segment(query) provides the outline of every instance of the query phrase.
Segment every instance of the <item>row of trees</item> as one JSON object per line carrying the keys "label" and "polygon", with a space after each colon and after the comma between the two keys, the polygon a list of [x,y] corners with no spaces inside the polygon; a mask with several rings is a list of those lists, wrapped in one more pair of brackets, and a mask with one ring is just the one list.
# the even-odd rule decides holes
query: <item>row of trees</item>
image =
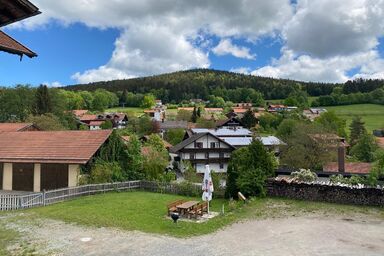
{"label": "row of trees", "polygon": [[337,87],[331,95],[321,96],[312,102],[312,106],[316,107],[317,106],[330,106],[339,105],[360,104],[368,103],[377,104],[384,104],[384,89],[380,88],[367,93],[357,92],[358,93],[343,94],[342,88]]}

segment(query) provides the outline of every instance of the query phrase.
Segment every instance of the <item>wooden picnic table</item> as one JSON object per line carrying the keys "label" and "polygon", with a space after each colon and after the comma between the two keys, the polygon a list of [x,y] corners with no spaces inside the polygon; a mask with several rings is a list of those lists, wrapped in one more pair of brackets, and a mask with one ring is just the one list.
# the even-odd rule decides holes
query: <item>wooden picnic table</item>
{"label": "wooden picnic table", "polygon": [[196,201],[188,201],[186,202],[185,202],[181,204],[176,206],[176,207],[179,211],[181,215],[184,215],[196,205],[200,202]]}

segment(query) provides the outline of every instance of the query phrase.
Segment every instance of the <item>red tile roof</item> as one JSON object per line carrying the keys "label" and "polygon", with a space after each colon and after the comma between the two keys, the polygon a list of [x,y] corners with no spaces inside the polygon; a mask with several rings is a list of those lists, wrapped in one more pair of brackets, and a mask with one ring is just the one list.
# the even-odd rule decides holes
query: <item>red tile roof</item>
{"label": "red tile roof", "polygon": [[87,111],[89,110],[85,110],[81,109],[82,110],[72,110],[72,112],[76,117],[80,117],[89,112]]}
{"label": "red tile roof", "polygon": [[[345,163],[345,173],[354,174],[369,174],[370,171],[372,166],[371,167],[371,163],[359,162],[353,162],[349,163]],[[323,171],[326,172],[331,172],[338,173],[338,163],[336,162],[330,162],[332,163],[328,163],[323,166]]]}
{"label": "red tile roof", "polygon": [[82,115],[80,118],[79,116],[80,121],[94,121],[98,120],[97,115],[89,114],[86,114]]}
{"label": "red tile roof", "polygon": [[21,131],[26,129],[34,125],[31,123],[0,123],[0,132],[6,132]]}
{"label": "red tile roof", "polygon": [[44,131],[18,132],[4,132],[0,133],[0,162],[49,163],[86,164],[108,138],[112,131],[110,130],[100,130],[98,131],[52,131],[48,132]]}
{"label": "red tile roof", "polygon": [[0,31],[0,50],[3,51],[10,53],[15,54],[22,56],[24,54],[31,58],[37,56],[37,54],[33,52],[29,49],[11,37],[4,33],[5,32]]}

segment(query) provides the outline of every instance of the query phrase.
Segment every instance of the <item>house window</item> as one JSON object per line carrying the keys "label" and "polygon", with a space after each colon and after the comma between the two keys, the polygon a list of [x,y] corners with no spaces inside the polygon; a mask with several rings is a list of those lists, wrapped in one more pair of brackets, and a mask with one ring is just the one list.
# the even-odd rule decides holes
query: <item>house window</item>
{"label": "house window", "polygon": [[205,158],[208,159],[209,159],[209,152],[206,152],[205,154]]}
{"label": "house window", "polygon": [[195,159],[195,154],[194,153],[190,153],[190,159],[193,159],[191,160]]}
{"label": "house window", "polygon": [[224,158],[224,153],[219,153],[219,158]]}
{"label": "house window", "polygon": [[195,142],[195,148],[203,148],[203,143],[201,142]]}
{"label": "house window", "polygon": [[224,164],[222,163],[220,163],[220,169],[224,169]]}
{"label": "house window", "polygon": [[218,148],[218,143],[216,142],[211,142],[210,144],[210,148]]}

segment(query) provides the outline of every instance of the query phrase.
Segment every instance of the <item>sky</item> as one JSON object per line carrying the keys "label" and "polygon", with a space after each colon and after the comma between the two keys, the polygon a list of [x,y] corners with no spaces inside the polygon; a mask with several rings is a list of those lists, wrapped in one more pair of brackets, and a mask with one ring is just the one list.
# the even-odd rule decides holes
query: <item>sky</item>
{"label": "sky", "polygon": [[384,78],[384,0],[208,0],[108,0],[78,0],[74,1],[62,0],[31,0],[43,14],[1,28],[7,33],[37,53],[39,57],[31,59],[25,56],[21,62],[18,56],[0,52],[0,86],[13,86],[19,84],[29,84],[33,85],[46,84],[53,87],[72,84],[147,76],[197,68],[210,68],[254,75],[318,82],[344,82],[350,79],[361,78]]}

